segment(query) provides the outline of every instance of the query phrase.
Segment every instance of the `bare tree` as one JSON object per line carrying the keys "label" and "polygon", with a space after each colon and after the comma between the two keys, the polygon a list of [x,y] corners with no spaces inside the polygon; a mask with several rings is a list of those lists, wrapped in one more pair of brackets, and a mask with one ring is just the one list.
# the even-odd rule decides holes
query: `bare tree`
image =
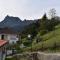
{"label": "bare tree", "polygon": [[49,17],[51,18],[55,18],[56,16],[56,12],[55,8],[53,8],[49,10]]}

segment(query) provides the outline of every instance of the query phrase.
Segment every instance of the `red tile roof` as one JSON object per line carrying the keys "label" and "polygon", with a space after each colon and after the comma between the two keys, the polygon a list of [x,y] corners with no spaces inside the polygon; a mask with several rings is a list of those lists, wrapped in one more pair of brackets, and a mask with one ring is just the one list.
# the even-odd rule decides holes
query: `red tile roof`
{"label": "red tile roof", "polygon": [[8,41],[2,40],[0,40],[0,47],[6,44],[7,42]]}

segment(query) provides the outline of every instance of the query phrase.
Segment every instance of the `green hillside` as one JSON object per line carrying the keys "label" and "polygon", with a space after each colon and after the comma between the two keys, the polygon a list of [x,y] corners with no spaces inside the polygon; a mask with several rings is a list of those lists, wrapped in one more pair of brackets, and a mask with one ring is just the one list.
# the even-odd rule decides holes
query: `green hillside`
{"label": "green hillside", "polygon": [[[58,25],[54,28],[56,29],[42,36],[42,40],[40,42],[36,43],[36,36],[33,43],[32,44],[32,51],[50,51],[48,50],[53,51],[60,51],[60,25]],[[26,51],[29,50],[27,51],[31,50],[31,47],[25,48],[26,50],[24,51]],[[41,37],[39,32],[37,35],[37,36]]]}

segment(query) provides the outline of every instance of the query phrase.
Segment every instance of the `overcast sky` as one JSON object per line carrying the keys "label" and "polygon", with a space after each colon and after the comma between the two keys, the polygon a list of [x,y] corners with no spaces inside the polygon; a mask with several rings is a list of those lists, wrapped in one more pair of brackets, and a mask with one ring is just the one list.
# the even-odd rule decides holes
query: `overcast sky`
{"label": "overcast sky", "polygon": [[49,13],[48,12],[51,8],[55,8],[57,12],[57,15],[60,15],[60,0],[0,0],[0,21],[3,20],[6,15],[15,16],[19,17],[21,19],[35,19],[40,18],[45,12]]}

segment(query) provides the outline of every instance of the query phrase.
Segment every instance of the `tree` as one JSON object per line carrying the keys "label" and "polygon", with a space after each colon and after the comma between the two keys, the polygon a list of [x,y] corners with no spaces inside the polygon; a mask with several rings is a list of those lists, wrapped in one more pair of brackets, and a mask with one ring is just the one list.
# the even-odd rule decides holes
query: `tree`
{"label": "tree", "polygon": [[50,20],[50,26],[49,24],[50,28],[49,26],[50,30],[54,30],[55,29],[55,25],[58,24],[56,18],[56,11],[53,7],[51,10],[50,8],[49,15],[51,19]]}
{"label": "tree", "polygon": [[47,18],[46,13],[45,13],[40,21],[40,31],[41,35],[45,34],[47,31]]}
{"label": "tree", "polygon": [[49,10],[49,17],[51,18],[55,18],[56,16],[56,12],[55,8],[53,8]]}

